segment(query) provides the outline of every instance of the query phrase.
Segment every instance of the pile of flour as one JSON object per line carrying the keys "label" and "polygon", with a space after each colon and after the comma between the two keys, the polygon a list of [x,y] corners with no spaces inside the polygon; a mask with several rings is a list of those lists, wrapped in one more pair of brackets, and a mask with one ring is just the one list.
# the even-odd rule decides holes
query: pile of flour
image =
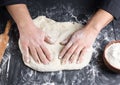
{"label": "pile of flour", "polygon": [[110,64],[115,67],[120,69],[120,43],[116,43],[112,44],[106,49],[105,54],[107,61],[109,61]]}

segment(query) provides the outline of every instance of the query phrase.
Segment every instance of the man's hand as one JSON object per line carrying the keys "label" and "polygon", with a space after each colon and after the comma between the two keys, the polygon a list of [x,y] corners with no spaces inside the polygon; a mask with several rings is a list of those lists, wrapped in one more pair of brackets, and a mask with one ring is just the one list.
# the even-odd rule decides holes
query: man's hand
{"label": "man's hand", "polygon": [[52,59],[48,50],[45,46],[45,41],[49,43],[52,43],[49,36],[41,30],[36,27],[37,26],[32,25],[28,25],[23,28],[19,28],[19,25],[18,28],[20,29],[24,29],[19,31],[20,33],[20,39],[21,47],[24,53],[23,54],[23,60],[24,58],[25,62],[29,62],[30,60],[30,55],[32,56],[35,61],[39,63],[42,62],[44,64],[48,64]]}
{"label": "man's hand", "polygon": [[83,56],[87,51],[87,49],[91,48],[96,38],[97,34],[95,30],[92,31],[91,29],[91,31],[87,29],[83,28],[84,29],[79,30],[74,33],[73,34],[70,38],[65,39],[62,43],[62,44],[66,44],[66,45],[63,49],[60,54],[60,58],[62,58],[62,64],[65,64],[67,61],[71,63],[76,62],[76,63],[80,63],[82,61],[83,57]]}
{"label": "man's hand", "polygon": [[33,22],[31,17],[25,4],[16,4],[12,5],[8,5],[7,8],[9,12],[15,21],[18,27],[18,28],[20,35],[20,42],[22,46],[21,46],[23,50],[24,54],[23,52],[24,60],[27,62],[31,61],[30,60],[30,55],[32,56],[35,61],[39,63],[42,62],[44,64],[48,64],[52,58],[51,57],[49,52],[45,46],[44,40],[45,41],[46,41],[50,43],[50,39],[48,35],[41,30],[36,27]]}
{"label": "man's hand", "polygon": [[111,14],[104,10],[100,9],[99,9],[95,15],[94,15],[83,29],[78,31],[74,33],[70,39],[64,41],[65,43],[65,41],[67,42],[68,41],[67,45],[64,47],[60,54],[60,56],[62,59],[62,63],[64,64],[69,60],[71,62],[75,62],[79,63],[79,62],[83,61],[82,58],[83,56],[90,47],[92,47],[93,44],[95,40],[101,29],[105,27],[106,25],[112,21],[114,17]]}

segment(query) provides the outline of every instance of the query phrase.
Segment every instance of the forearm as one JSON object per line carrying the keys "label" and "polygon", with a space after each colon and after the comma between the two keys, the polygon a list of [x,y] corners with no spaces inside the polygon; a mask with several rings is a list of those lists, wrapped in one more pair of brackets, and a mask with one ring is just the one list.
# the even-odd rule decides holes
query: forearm
{"label": "forearm", "polygon": [[[23,27],[28,25],[33,24],[32,19],[25,4],[18,4],[14,5],[9,5],[6,7],[8,11],[13,18],[17,25],[18,26],[21,28],[23,28]],[[20,29],[19,28],[19,30],[20,30]]]}
{"label": "forearm", "polygon": [[92,17],[86,26],[86,29],[93,30],[97,31],[95,32],[98,33],[99,33],[101,29],[105,27],[107,25],[113,20],[113,16],[109,13],[101,9],[99,9],[96,14]]}

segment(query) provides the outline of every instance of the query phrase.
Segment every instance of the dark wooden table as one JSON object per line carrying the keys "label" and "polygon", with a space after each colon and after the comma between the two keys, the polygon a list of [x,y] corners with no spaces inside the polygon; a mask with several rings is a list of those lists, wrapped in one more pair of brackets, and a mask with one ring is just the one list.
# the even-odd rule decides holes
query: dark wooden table
{"label": "dark wooden table", "polygon": [[[0,85],[120,85],[120,74],[117,74],[110,71],[104,64],[102,59],[103,55],[103,52],[106,45],[109,42],[116,39],[120,39],[120,28],[118,28],[117,24],[114,26],[115,23],[111,23],[103,29],[99,34],[94,44],[94,50],[92,58],[90,64],[86,67],[81,70],[73,71],[63,71],[51,72],[47,73],[39,72],[33,70],[24,65],[24,64],[21,57],[21,53],[19,49],[18,44],[19,33],[17,29],[16,25],[13,25],[11,29],[9,34],[10,38],[10,40],[3,59],[1,64],[0,65]],[[79,23],[86,24],[87,21],[94,12],[95,9],[92,1],[96,1],[94,0],[93,0],[86,2],[84,0],[84,4],[80,4],[83,3],[79,0],[71,1],[73,0],[29,0],[28,5],[32,18],[34,18],[40,15],[44,15],[57,21],[75,21]],[[4,32],[5,20],[1,19],[4,17],[1,17],[0,22],[0,33]]]}

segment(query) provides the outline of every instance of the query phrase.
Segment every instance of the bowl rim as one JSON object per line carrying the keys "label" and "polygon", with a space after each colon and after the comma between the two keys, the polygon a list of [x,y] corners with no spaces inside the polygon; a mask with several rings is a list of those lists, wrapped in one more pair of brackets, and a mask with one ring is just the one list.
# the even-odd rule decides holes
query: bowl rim
{"label": "bowl rim", "polygon": [[105,47],[103,59],[104,62],[108,68],[116,72],[119,72],[120,74],[120,68],[118,68],[110,64],[108,60],[107,60],[105,55],[106,51],[107,48],[111,45],[115,43],[120,43],[120,40],[114,40],[110,42],[105,46]]}

